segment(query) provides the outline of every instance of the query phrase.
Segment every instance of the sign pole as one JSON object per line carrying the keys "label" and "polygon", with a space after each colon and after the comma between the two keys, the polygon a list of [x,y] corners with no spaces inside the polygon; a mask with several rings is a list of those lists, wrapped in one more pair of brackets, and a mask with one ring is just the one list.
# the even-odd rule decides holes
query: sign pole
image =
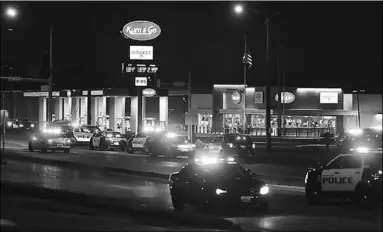
{"label": "sign pole", "polygon": [[193,141],[193,135],[192,124],[193,126],[192,119],[192,114],[191,110],[192,104],[191,100],[192,96],[192,87],[191,85],[192,81],[191,76],[191,72],[189,72],[188,79],[188,96],[188,117],[189,121],[188,126],[188,133],[189,139],[192,143]]}
{"label": "sign pole", "polygon": [[[247,74],[247,64],[248,63],[244,62],[244,82],[243,99],[244,103],[243,118],[243,134],[246,134],[246,92]],[[245,54],[245,60],[247,56],[247,37],[246,32],[244,36]]]}
{"label": "sign pole", "polygon": [[143,104],[142,97],[142,89],[141,87],[137,87],[138,104],[138,115],[137,120],[138,124],[137,125],[136,133],[138,133],[142,131],[142,126],[143,122],[142,118],[143,114],[142,113],[143,109],[142,104]]}

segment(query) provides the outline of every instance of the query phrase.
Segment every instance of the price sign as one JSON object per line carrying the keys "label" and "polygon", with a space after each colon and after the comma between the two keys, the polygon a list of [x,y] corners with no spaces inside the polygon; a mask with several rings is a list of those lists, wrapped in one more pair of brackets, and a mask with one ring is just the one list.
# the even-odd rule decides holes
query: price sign
{"label": "price sign", "polygon": [[148,78],[146,77],[135,77],[135,86],[142,86],[146,87],[148,84]]}
{"label": "price sign", "polygon": [[158,67],[154,65],[138,64],[130,64],[124,65],[123,63],[123,72],[128,73],[132,73],[149,74],[153,74],[158,72]]}

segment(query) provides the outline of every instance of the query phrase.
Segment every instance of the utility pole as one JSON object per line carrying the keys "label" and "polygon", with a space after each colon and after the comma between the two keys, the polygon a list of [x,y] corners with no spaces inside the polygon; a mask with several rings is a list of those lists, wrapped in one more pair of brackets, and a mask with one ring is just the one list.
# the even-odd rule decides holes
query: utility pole
{"label": "utility pole", "polygon": [[[247,74],[247,63],[245,60],[244,65],[244,82],[243,99],[244,103],[243,118],[243,134],[246,134],[246,92]],[[244,42],[245,56],[246,61],[247,59],[247,36],[245,32],[244,37]]]}
{"label": "utility pole", "polygon": [[278,81],[279,88],[278,91],[278,102],[277,100],[278,108],[278,122],[277,120],[278,128],[278,133],[277,131],[278,137],[281,137],[282,132],[281,128],[282,122],[282,106],[284,103],[284,95],[282,98],[282,78],[280,64],[280,57],[278,53],[277,61],[277,65]]}
{"label": "utility pole", "polygon": [[188,123],[188,136],[190,141],[193,142],[193,135],[192,124],[193,126],[192,119],[192,81],[191,70],[188,75]]}
{"label": "utility pole", "polygon": [[271,118],[270,107],[271,109],[270,102],[270,79],[269,75],[270,45],[270,37],[269,33],[270,29],[270,18],[266,17],[265,23],[266,23],[266,73],[265,71],[266,83],[266,145],[267,149],[271,149],[271,123],[270,125]]}
{"label": "utility pole", "polygon": [[142,102],[143,104],[142,95],[142,88],[138,87],[137,88],[138,104],[137,123],[138,121],[136,132],[136,134],[140,132],[143,128],[142,127],[143,121],[142,119],[143,115],[143,111]]}
{"label": "utility pole", "polygon": [[49,93],[48,94],[48,123],[51,124],[52,122],[53,100],[52,95],[52,85],[53,85],[52,81],[53,75],[53,59],[52,54],[53,36],[53,28],[52,23],[50,23],[50,27],[49,46],[49,72],[48,89]]}

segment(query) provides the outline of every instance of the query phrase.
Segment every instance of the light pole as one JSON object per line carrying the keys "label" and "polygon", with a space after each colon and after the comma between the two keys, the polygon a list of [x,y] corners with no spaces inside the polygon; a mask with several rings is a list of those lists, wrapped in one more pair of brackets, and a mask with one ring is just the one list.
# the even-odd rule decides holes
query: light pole
{"label": "light pole", "polygon": [[[271,109],[270,100],[270,88],[269,73],[270,51],[270,17],[266,15],[266,16],[262,15],[261,12],[253,8],[248,8],[248,10],[253,12],[257,14],[258,15],[264,16],[266,27],[266,58],[265,73],[266,89],[265,93],[266,109],[266,145],[269,150],[271,147],[271,118],[270,107]],[[234,8],[235,13],[238,14],[243,14],[244,12],[244,8],[241,4],[237,4]],[[278,12],[274,14],[279,14],[279,12]]]}
{"label": "light pole", "polygon": [[[0,72],[0,76],[3,76],[3,67],[4,69],[6,65],[3,64],[4,60],[3,55],[3,39],[4,39],[2,31],[0,31],[1,36],[0,40],[0,67],[1,65]],[[18,13],[17,9],[13,7],[7,7],[4,13],[5,17],[8,19],[14,19],[17,17]],[[5,163],[4,157],[5,145],[5,140],[6,124],[5,120],[3,124],[2,137],[2,144],[1,157],[1,162],[2,164]],[[2,92],[2,96],[1,103],[2,107],[0,107],[5,109],[5,92],[4,94],[5,89],[3,88],[4,84],[3,79],[1,79]]]}
{"label": "light pole", "polygon": [[357,90],[353,90],[353,93],[356,93],[357,100],[357,104],[358,118],[358,126],[359,130],[361,128],[360,115],[360,100],[359,95],[361,92],[365,92],[365,90],[361,90],[359,89]]}
{"label": "light pole", "polygon": [[51,124],[52,120],[52,111],[53,107],[52,94],[52,87],[53,69],[52,48],[53,42],[53,27],[52,23],[50,23],[49,38],[49,70],[48,89],[49,93],[48,94],[48,123]]}

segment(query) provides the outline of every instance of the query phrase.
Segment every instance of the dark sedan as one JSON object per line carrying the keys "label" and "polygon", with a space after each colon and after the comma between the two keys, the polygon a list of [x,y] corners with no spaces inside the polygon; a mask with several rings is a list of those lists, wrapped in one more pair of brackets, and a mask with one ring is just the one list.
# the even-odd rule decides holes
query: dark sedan
{"label": "dark sedan", "polygon": [[246,170],[238,164],[234,162],[219,162],[217,159],[216,162],[187,164],[178,172],[170,175],[170,182],[169,186],[173,205],[176,210],[182,210],[185,205],[204,206],[214,209],[218,209],[222,207],[227,209],[236,209],[245,208],[257,209],[264,212],[268,210],[268,197],[269,189],[265,182],[257,179],[255,173],[251,173],[250,170]]}

